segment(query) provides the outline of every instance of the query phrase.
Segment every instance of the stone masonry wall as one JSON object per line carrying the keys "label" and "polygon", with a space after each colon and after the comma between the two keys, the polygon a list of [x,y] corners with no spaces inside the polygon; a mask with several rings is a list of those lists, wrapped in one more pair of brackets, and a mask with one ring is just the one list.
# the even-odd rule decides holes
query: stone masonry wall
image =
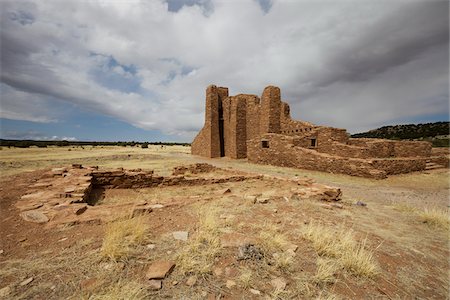
{"label": "stone masonry wall", "polygon": [[[376,178],[383,178],[387,175],[405,173],[414,171],[425,170],[425,159],[419,158],[378,159],[372,160],[331,155],[324,153],[320,153],[314,150],[294,146],[295,138],[287,136],[274,134],[267,134],[258,139],[253,139],[248,144],[248,155],[249,161],[257,163],[299,168],[337,173],[341,173],[349,175]],[[261,139],[268,141],[269,148],[261,148]]]}
{"label": "stone masonry wall", "polygon": [[272,86],[269,86],[264,89],[261,100],[260,119],[260,133],[279,133],[281,129],[280,117],[281,113],[281,101],[280,88]]}
{"label": "stone masonry wall", "polygon": [[[286,166],[376,178],[381,178],[387,175],[423,170],[428,161],[428,167],[432,167],[431,162],[440,163],[437,165],[448,165],[448,158],[441,154],[432,157],[431,143],[427,142],[384,140],[380,139],[355,139],[349,138],[347,131],[342,129],[315,125],[307,122],[293,120],[290,115],[290,109],[288,104],[281,101],[280,89],[271,85],[264,89],[261,99],[256,95],[240,94],[233,96],[228,96],[228,89],[211,85],[206,89],[206,100],[205,125],[194,140],[192,144],[192,153],[198,155],[209,157],[247,158],[253,162]],[[223,131],[221,136],[219,127],[223,119]],[[262,140],[266,141],[262,148]]]}

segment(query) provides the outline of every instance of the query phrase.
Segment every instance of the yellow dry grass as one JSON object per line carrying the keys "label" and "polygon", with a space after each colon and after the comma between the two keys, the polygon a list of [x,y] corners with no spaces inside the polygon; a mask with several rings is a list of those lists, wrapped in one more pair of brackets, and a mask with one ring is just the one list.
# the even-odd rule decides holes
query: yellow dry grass
{"label": "yellow dry grass", "polygon": [[177,268],[184,274],[193,274],[201,276],[205,276],[211,273],[216,258],[220,253],[221,249],[221,245],[219,237],[219,225],[217,221],[218,217],[217,212],[214,208],[206,207],[198,210],[199,220],[199,225],[196,231],[186,245],[177,256]]}
{"label": "yellow dry grass", "polygon": [[354,239],[352,231],[344,228],[333,230],[329,227],[311,222],[304,228],[303,233],[304,238],[311,241],[315,249],[319,255],[330,258],[334,258],[348,271],[356,276],[367,277],[373,277],[378,274],[378,266],[373,256],[373,252],[366,250],[366,241],[359,242]]}
{"label": "yellow dry grass", "polygon": [[90,300],[122,300],[127,299],[131,300],[148,299],[150,295],[149,294],[146,286],[142,283],[132,280],[128,280],[123,278],[113,284],[108,286],[103,290],[89,297]]}
{"label": "yellow dry grass", "polygon": [[290,244],[286,236],[280,232],[279,228],[272,224],[265,223],[258,229],[261,230],[260,237],[261,241],[261,245],[263,249],[266,253],[272,253],[283,250],[286,246]]}
{"label": "yellow dry grass", "polygon": [[335,275],[339,267],[339,266],[334,260],[325,258],[318,258],[317,263],[317,269],[316,273],[313,277],[313,282],[320,285],[332,283],[336,281]]}
{"label": "yellow dry grass", "polygon": [[245,268],[241,270],[239,275],[238,278],[240,286],[244,289],[248,289],[251,288],[252,281],[254,276],[252,270],[247,268]]}
{"label": "yellow dry grass", "polygon": [[435,208],[426,208],[422,211],[418,211],[417,213],[419,217],[422,222],[430,225],[430,226],[442,228],[448,230],[450,227],[450,218],[449,211],[447,210]]}
{"label": "yellow dry grass", "polygon": [[132,253],[133,247],[143,242],[146,236],[148,229],[143,216],[132,218],[117,220],[108,224],[106,229],[102,247],[101,250],[101,255],[115,261],[122,259],[127,259],[130,255]]}

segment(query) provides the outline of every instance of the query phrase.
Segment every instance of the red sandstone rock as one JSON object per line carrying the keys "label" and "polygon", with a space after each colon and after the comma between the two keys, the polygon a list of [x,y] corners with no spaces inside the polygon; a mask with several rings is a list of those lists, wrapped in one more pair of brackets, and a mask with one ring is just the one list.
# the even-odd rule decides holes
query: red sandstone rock
{"label": "red sandstone rock", "polygon": [[25,221],[37,223],[45,223],[49,221],[49,219],[45,214],[40,211],[36,210],[32,210],[28,211],[25,211],[20,214],[20,215]]}
{"label": "red sandstone rock", "polygon": [[148,279],[163,279],[172,271],[175,266],[175,263],[170,261],[154,261],[149,267],[147,271],[146,276]]}

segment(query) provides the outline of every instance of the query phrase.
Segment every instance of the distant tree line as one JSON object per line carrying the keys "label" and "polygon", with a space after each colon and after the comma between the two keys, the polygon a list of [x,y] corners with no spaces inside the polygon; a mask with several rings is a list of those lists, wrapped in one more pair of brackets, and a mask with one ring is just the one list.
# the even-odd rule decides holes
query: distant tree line
{"label": "distant tree line", "polygon": [[164,142],[137,142],[133,141],[129,142],[124,142],[120,141],[116,142],[89,141],[69,141],[65,140],[57,141],[28,140],[14,140],[0,139],[0,146],[4,147],[8,147],[27,148],[33,146],[40,147],[44,148],[48,146],[56,146],[60,147],[67,146],[120,146],[139,147],[146,148],[150,145],[173,146],[173,145],[190,146],[190,143]]}
{"label": "distant tree line", "polygon": [[350,137],[359,138],[379,138],[383,139],[406,140],[427,140],[432,142],[434,147],[449,147],[450,122],[434,122],[436,123],[415,124],[384,126],[380,128],[368,131],[363,133],[354,134]]}

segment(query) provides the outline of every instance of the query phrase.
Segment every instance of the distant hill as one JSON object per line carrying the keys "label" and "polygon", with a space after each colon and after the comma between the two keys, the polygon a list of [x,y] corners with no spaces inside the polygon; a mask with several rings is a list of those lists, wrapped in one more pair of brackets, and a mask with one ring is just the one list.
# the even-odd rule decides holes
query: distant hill
{"label": "distant hill", "polygon": [[361,133],[353,134],[352,137],[357,138],[379,138],[383,139],[412,140],[428,140],[433,142],[433,146],[449,146],[449,134],[450,122],[434,122],[436,123],[415,124],[384,126],[380,128]]}

